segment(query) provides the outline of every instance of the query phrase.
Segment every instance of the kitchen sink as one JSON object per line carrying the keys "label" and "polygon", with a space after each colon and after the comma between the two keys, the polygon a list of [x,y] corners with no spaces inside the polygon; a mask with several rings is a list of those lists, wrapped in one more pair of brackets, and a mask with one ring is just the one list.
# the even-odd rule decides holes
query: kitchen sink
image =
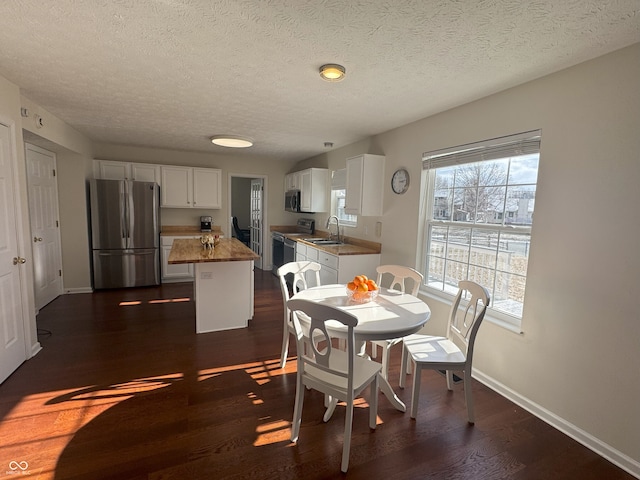
{"label": "kitchen sink", "polygon": [[344,242],[336,241],[338,240],[324,239],[308,239],[306,240],[315,245],[344,245]]}

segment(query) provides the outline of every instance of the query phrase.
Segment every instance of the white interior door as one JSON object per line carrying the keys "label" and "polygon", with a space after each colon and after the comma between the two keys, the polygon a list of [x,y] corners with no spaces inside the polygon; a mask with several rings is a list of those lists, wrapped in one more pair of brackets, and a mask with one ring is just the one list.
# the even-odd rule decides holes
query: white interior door
{"label": "white interior door", "polygon": [[55,154],[34,145],[26,144],[25,148],[26,156],[27,173],[30,219],[32,236],[34,282],[35,306],[38,310],[43,307],[63,293],[61,248],[58,217],[58,197],[57,182],[55,174],[56,168],[56,159]]}
{"label": "white interior door", "polygon": [[14,188],[13,166],[14,162],[10,128],[4,124],[0,124],[0,382],[4,381],[20,364],[26,360],[26,351],[23,315],[23,305],[21,285],[21,271],[23,267],[24,259],[18,255],[18,243],[16,217],[17,206],[14,194]]}
{"label": "white interior door", "polygon": [[251,180],[251,209],[250,213],[251,217],[250,229],[251,237],[251,249],[261,257],[255,261],[255,266],[260,269],[262,269],[263,261],[263,244],[264,244],[262,236],[263,218],[263,179],[259,178],[255,178]]}

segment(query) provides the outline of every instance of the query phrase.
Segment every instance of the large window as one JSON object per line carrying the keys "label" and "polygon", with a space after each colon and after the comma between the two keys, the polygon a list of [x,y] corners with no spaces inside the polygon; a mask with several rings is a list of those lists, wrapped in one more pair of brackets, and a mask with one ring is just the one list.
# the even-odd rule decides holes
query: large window
{"label": "large window", "polygon": [[526,284],[528,259],[534,210],[541,132],[537,131],[424,154],[423,159],[423,178],[426,189],[425,199],[423,272],[426,286],[438,292],[454,294],[459,280],[467,279],[482,284],[491,293],[491,315],[518,327],[521,321]]}

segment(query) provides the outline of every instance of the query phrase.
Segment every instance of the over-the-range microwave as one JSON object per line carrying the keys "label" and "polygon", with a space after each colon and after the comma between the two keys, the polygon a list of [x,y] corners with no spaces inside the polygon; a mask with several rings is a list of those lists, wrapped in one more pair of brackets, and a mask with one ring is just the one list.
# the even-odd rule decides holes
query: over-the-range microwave
{"label": "over-the-range microwave", "polygon": [[285,193],[285,211],[294,212],[300,213],[300,190],[290,190]]}

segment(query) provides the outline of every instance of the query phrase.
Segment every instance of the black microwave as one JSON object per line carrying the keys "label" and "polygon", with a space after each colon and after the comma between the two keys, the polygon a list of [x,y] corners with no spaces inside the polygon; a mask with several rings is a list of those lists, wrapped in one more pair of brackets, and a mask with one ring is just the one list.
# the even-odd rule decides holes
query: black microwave
{"label": "black microwave", "polygon": [[285,193],[285,211],[294,212],[300,212],[300,190],[290,190]]}

